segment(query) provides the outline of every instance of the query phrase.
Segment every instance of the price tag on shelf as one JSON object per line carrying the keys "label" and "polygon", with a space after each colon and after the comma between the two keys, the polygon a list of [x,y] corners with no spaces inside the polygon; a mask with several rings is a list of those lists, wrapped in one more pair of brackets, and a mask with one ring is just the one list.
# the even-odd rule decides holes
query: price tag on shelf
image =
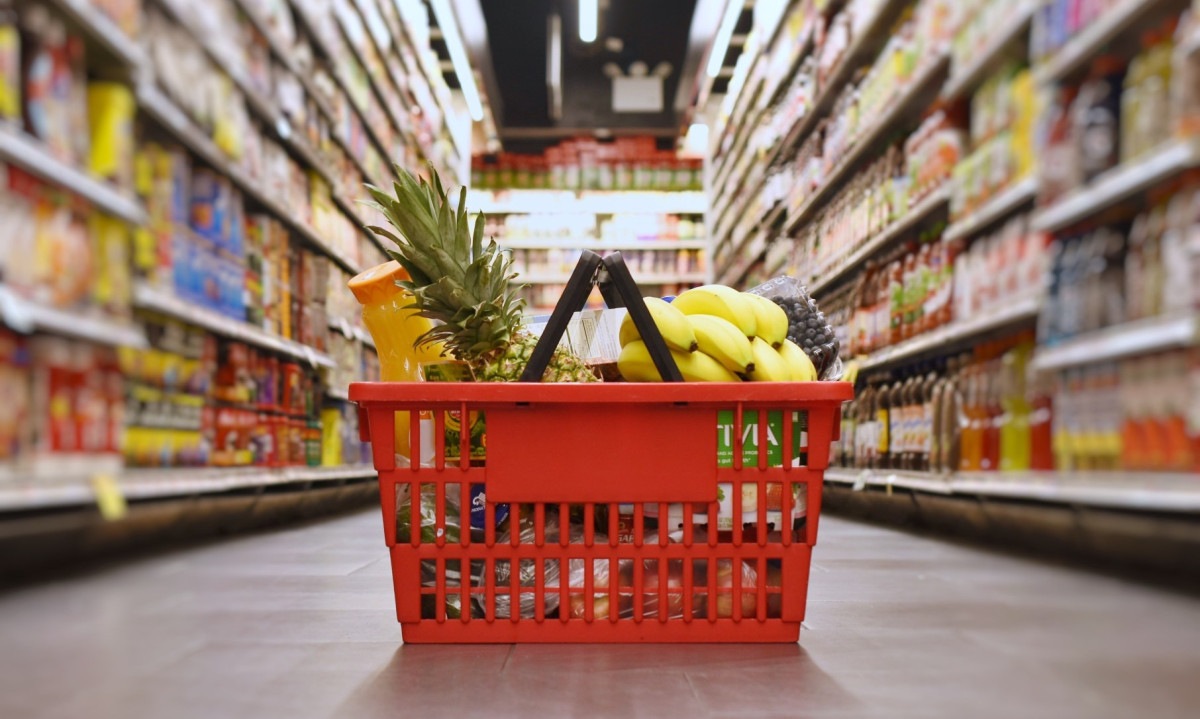
{"label": "price tag on shelf", "polygon": [[307,345],[300,345],[307,360],[311,366],[315,369],[318,367],[317,359],[315,353],[312,348]]}
{"label": "price tag on shelf", "polygon": [[99,474],[93,476],[90,481],[101,516],[108,521],[119,521],[127,515],[127,502],[115,478],[107,474]]}
{"label": "price tag on shelf", "polygon": [[344,318],[339,318],[338,320],[342,334],[348,339],[354,339],[354,332],[348,321]]}

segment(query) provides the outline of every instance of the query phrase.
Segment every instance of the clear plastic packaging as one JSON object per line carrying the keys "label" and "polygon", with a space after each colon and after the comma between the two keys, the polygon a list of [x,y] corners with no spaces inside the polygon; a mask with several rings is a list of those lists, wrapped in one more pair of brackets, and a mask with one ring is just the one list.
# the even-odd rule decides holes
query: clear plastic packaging
{"label": "clear plastic packaging", "polygon": [[[535,560],[524,560],[519,565],[519,587],[532,590],[536,585],[537,577]],[[536,526],[529,513],[523,513],[520,521],[519,542],[523,545],[535,544]],[[512,563],[507,561],[497,561],[495,565],[495,584],[497,588],[511,587]],[[558,587],[560,574],[559,562],[550,560],[544,564],[543,587]],[[536,595],[522,592],[519,602],[519,617],[524,618],[534,618],[536,613]],[[496,610],[494,616],[507,619],[511,617],[511,598],[509,594],[497,592],[495,596]],[[547,511],[545,517],[545,536],[558,536],[560,523],[557,512]],[[548,616],[558,609],[560,596],[557,592],[547,591],[543,594],[545,598],[545,612]],[[496,539],[500,545],[511,542],[511,521]],[[484,564],[477,561],[472,564],[473,574],[477,564]],[[477,597],[476,605],[482,599]]]}
{"label": "clear plastic packaging", "polygon": [[833,329],[808,293],[803,283],[793,277],[779,276],[748,291],[771,299],[784,309],[789,319],[788,338],[800,346],[812,361],[821,381],[835,381],[840,379],[843,373],[843,364],[839,356],[840,344]]}

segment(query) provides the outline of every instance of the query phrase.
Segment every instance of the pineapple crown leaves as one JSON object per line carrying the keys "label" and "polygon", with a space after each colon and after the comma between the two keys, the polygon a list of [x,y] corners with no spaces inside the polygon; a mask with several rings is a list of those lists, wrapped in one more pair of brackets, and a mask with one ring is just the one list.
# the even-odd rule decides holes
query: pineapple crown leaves
{"label": "pineapple crown leaves", "polygon": [[393,183],[394,196],[375,186],[366,185],[373,201],[366,204],[379,210],[393,229],[375,226],[369,229],[397,245],[387,253],[404,267],[411,279],[397,283],[415,296],[411,306],[420,316],[442,322],[418,338],[419,345],[442,341],[455,358],[469,360],[503,348],[519,326],[525,303],[519,296],[522,285],[514,285],[511,255],[501,250],[495,240],[483,243],[484,216],[478,215],[472,231],[468,231],[465,188],[461,188],[457,210],[453,210],[437,172],[430,166],[431,181],[427,181],[396,165],[397,178]]}

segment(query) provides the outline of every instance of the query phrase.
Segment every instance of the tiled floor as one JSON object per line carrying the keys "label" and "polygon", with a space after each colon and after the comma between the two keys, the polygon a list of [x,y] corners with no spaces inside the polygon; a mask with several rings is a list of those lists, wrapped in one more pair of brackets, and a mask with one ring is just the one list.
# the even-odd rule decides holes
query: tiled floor
{"label": "tiled floor", "polygon": [[832,518],[824,520],[812,577],[808,618],[798,646],[401,646],[377,513],[364,514],[190,549],[0,596],[0,717],[138,718],[521,716],[526,719],[605,716],[634,717],[1194,717],[1200,713],[1200,602],[1117,581]]}

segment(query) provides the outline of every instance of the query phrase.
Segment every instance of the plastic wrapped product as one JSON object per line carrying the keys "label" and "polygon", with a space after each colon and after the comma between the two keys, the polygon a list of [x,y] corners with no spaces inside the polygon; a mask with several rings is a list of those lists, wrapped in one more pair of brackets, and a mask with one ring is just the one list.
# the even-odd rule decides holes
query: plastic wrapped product
{"label": "plastic wrapped product", "polygon": [[[716,618],[732,618],[736,599],[733,590],[733,573],[736,559],[717,559],[715,585],[717,592],[712,600],[715,604]],[[741,561],[740,593],[741,615],[742,619],[756,619],[758,599],[758,576],[753,564],[748,561]],[[695,617],[706,618],[708,610],[708,565],[703,562],[694,580],[695,593],[693,603]],[[767,598],[767,618],[779,618],[781,611],[781,593],[768,591]],[[780,587],[779,568],[768,564],[766,587]]]}
{"label": "plastic wrapped product", "polygon": [[[495,584],[498,589],[511,587],[512,561],[519,562],[519,587],[532,588],[536,586],[536,563],[543,560],[524,560],[499,561],[495,563]],[[543,586],[554,588],[544,590],[545,603],[544,610],[547,616],[558,609],[560,596],[557,590],[560,574],[559,561],[545,562]],[[534,544],[536,537],[536,527],[529,511],[521,514],[519,541],[522,545]],[[536,615],[536,594],[523,592],[520,597],[519,610],[521,619],[533,619]],[[496,609],[495,616],[501,618],[511,618],[511,598],[509,594],[497,592],[495,596]],[[559,529],[558,512],[547,511],[544,524],[545,535],[557,536]],[[497,544],[503,546],[511,541],[511,521],[497,537]],[[477,560],[471,568],[474,575],[477,564],[483,565]],[[477,600],[482,597],[476,595]]]}
{"label": "plastic wrapped product", "polygon": [[794,277],[781,276],[768,281],[748,291],[763,296],[774,301],[784,309],[789,319],[788,338],[803,349],[816,367],[820,381],[833,381],[840,379],[844,367],[839,356],[840,344],[833,330],[802,283]]}
{"label": "plastic wrapped product", "polygon": [[[437,514],[436,497],[433,485],[425,485],[420,494],[418,505],[418,518],[421,543],[435,544],[439,533],[436,523]],[[445,520],[442,532],[447,544],[460,542],[461,532],[460,488],[456,485],[447,484],[445,495]],[[397,544],[411,541],[413,520],[411,508],[409,484],[400,484],[397,491]],[[461,561],[448,561],[444,563],[445,586],[449,588],[460,588],[469,586],[473,583],[477,586],[482,574],[475,566],[471,566],[472,582],[464,583],[461,571]],[[421,561],[421,582],[423,587],[437,587],[437,564],[432,561]],[[448,592],[445,597],[445,611],[448,618],[460,618],[462,609],[461,594]],[[436,617],[436,599],[431,595],[422,595],[422,616],[428,618]],[[472,540],[483,541],[483,532],[473,531]]]}

